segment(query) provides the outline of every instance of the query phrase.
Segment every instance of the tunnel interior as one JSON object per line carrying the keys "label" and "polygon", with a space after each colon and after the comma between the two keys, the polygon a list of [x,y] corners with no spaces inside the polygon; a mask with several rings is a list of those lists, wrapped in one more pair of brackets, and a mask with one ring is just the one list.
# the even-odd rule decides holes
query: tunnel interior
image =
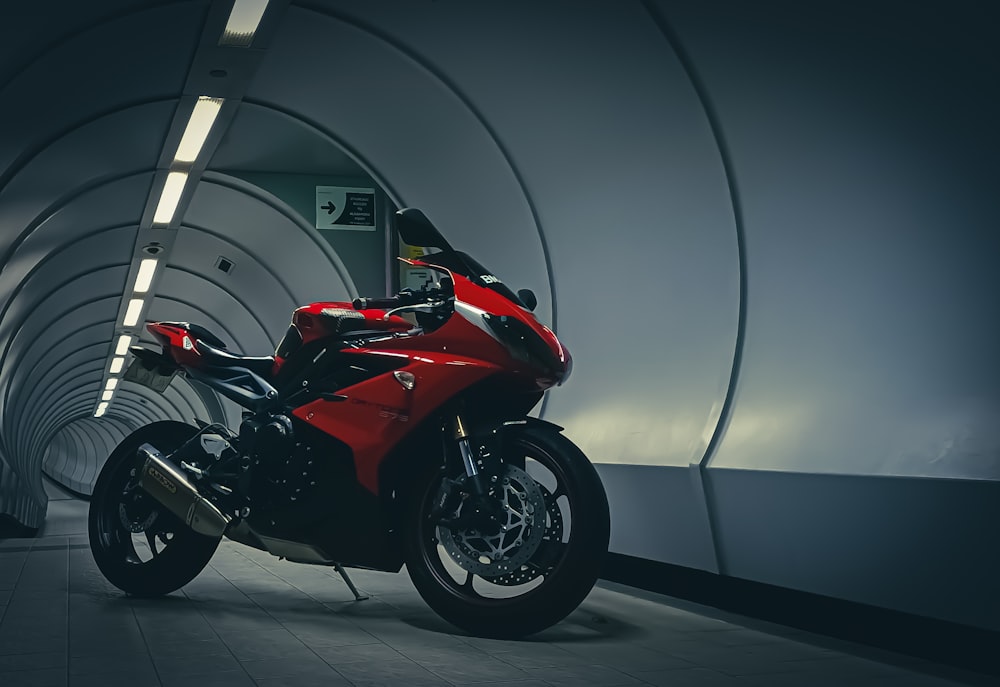
{"label": "tunnel interior", "polygon": [[[46,522],[47,478],[85,499],[107,455],[132,430],[159,419],[239,422],[240,408],[198,383],[177,379],[162,395],[118,378],[122,344],[155,345],[141,323],[154,320],[197,321],[244,355],[270,355],[299,304],[386,295],[399,283],[388,216],[394,208],[419,206],[459,248],[480,257],[508,283],[538,295],[536,314],[566,341],[576,360],[572,381],[546,397],[541,417],[559,424],[596,464],[611,501],[613,561],[660,563],[994,631],[1000,630],[999,553],[987,545],[1000,521],[1000,390],[996,157],[1000,151],[996,7],[988,3],[879,3],[875,6],[765,2],[492,3],[271,0],[252,38],[224,38],[231,0],[50,0],[0,9],[0,515],[9,531],[32,533]],[[318,230],[316,187],[371,188],[378,216],[372,231]],[[194,160],[178,160],[178,147],[194,110],[205,100],[218,111]],[[158,217],[164,191],[184,178],[175,211]],[[157,264],[145,293],[134,291],[143,259]]]}

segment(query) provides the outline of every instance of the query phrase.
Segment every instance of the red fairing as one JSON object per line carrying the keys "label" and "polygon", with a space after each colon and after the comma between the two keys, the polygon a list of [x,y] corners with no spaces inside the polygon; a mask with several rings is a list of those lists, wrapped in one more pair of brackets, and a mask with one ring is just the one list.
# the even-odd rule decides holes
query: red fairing
{"label": "red fairing", "polygon": [[[453,275],[455,294],[455,311],[445,324],[430,334],[374,341],[367,348],[345,349],[346,353],[362,356],[390,356],[401,359],[399,370],[414,374],[414,388],[407,391],[391,372],[340,390],[347,400],[340,402],[317,400],[293,411],[298,418],[347,443],[353,450],[358,481],[371,492],[378,493],[379,467],[386,456],[411,430],[448,400],[473,384],[491,375],[502,375],[530,393],[555,385],[568,374],[570,355],[550,330],[537,321],[534,315],[489,289],[477,285],[460,275]],[[513,318],[524,324],[549,346],[554,359],[563,365],[566,372],[558,378],[512,355],[509,349],[492,334],[483,319],[484,315]]]}
{"label": "red fairing", "polygon": [[[447,400],[466,387],[498,371],[498,367],[470,358],[429,354],[422,351],[399,352],[390,354],[413,360],[399,370],[412,373],[415,378],[414,388],[407,391],[391,372],[338,391],[349,398],[344,402],[318,400],[295,409],[292,413],[300,419],[345,442],[352,448],[358,482],[377,495],[379,467],[387,454],[414,428]],[[424,337],[415,337],[407,340],[416,341]],[[357,354],[367,353],[358,349]],[[380,354],[369,350],[368,354]]]}
{"label": "red fairing", "polygon": [[[405,436],[449,400],[476,383],[492,375],[503,377],[509,388],[535,394],[562,381],[569,373],[571,358],[551,330],[540,323],[533,314],[494,291],[474,283],[462,275],[451,273],[454,290],[454,311],[445,323],[431,333],[372,340],[363,348],[341,348],[343,353],[364,358],[385,356],[398,361],[393,370],[337,391],[346,401],[319,399],[294,409],[291,414],[348,444],[353,452],[358,482],[373,493],[378,493],[379,468],[383,460]],[[347,302],[316,302],[293,311],[292,324],[301,336],[300,346],[319,339],[336,341],[344,334],[356,331],[409,333],[415,328],[408,320],[394,315],[386,318],[384,309],[356,310]],[[147,327],[178,364],[196,369],[204,366],[195,335],[176,323],[151,323]],[[396,375],[401,371],[413,374],[413,388],[408,390]],[[285,360],[277,356],[273,368],[276,373]]]}
{"label": "red fairing", "polygon": [[[510,375],[535,389],[546,389],[559,383],[568,375],[572,360],[569,352],[550,329],[539,322],[534,314],[513,303],[497,292],[478,285],[461,275],[450,273],[453,279],[455,294],[455,312],[445,324],[433,333],[421,336],[377,342],[378,350],[418,349],[424,351],[445,351],[459,355],[463,355],[494,364]],[[511,355],[510,351],[491,334],[482,322],[481,315],[485,312],[492,316],[513,318],[526,326],[548,346],[554,358],[559,361],[566,371],[562,377],[557,378]],[[418,260],[406,260],[411,264],[427,266]]]}
{"label": "red fairing", "polygon": [[197,340],[186,328],[156,322],[147,324],[147,329],[163,347],[164,352],[171,356],[178,364],[197,369],[203,367],[203,361],[197,347]]}

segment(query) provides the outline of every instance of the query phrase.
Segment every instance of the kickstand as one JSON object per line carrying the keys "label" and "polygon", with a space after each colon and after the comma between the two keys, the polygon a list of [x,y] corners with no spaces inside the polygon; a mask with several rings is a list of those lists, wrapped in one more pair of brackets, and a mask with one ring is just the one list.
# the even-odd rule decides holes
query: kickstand
{"label": "kickstand", "polygon": [[370,595],[362,595],[358,590],[348,575],[347,571],[338,563],[335,563],[334,566],[337,571],[342,577],[347,585],[354,595],[356,601],[360,601],[369,599]]}

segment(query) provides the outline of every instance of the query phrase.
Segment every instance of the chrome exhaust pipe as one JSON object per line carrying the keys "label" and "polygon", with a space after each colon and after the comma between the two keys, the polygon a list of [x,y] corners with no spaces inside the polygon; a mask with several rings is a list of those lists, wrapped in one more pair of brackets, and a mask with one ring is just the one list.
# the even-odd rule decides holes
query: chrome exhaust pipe
{"label": "chrome exhaust pipe", "polygon": [[197,533],[212,537],[221,538],[231,520],[205,497],[201,496],[184,474],[167,460],[157,449],[148,444],[143,444],[138,450],[137,454],[142,464],[139,485],[157,501]]}

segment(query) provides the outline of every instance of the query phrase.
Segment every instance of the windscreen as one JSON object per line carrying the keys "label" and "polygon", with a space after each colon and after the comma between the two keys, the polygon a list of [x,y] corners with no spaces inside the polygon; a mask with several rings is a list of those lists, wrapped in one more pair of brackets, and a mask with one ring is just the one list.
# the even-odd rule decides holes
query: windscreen
{"label": "windscreen", "polygon": [[486,268],[472,257],[461,251],[444,251],[423,256],[418,259],[423,262],[445,268],[462,275],[468,278],[478,285],[491,289],[517,305],[526,307],[519,297]]}

